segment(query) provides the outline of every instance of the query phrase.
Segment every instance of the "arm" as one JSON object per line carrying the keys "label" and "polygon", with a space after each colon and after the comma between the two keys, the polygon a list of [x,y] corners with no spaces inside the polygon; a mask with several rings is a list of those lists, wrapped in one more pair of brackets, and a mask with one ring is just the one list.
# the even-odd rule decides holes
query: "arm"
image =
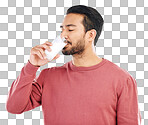
{"label": "arm", "polygon": [[20,114],[24,112],[32,109],[36,107],[41,105],[42,87],[44,72],[43,72],[44,70],[43,69],[38,77],[36,77],[36,73],[39,67],[36,67],[33,65],[28,61],[27,63],[22,69],[20,74],[14,82],[13,82],[9,91],[7,100],[6,104],[6,108],[8,112],[15,114]]}
{"label": "arm", "polygon": [[138,107],[138,103],[137,90],[137,84],[134,78],[130,76],[125,82],[124,86],[121,88],[119,93],[118,94],[117,114],[117,124],[120,125],[140,125],[141,123],[141,116],[140,111]]}

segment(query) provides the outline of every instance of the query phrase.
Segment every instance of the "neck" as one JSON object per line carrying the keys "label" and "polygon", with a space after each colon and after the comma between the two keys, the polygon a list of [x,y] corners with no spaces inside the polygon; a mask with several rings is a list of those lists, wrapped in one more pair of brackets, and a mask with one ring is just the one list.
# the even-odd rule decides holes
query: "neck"
{"label": "neck", "polygon": [[95,52],[95,49],[93,48],[89,48],[91,49],[87,49],[87,51],[85,51],[81,54],[77,54],[73,55],[72,60],[73,65],[80,67],[80,66],[83,67],[87,67],[95,65],[101,62],[102,60],[102,58],[98,57]]}

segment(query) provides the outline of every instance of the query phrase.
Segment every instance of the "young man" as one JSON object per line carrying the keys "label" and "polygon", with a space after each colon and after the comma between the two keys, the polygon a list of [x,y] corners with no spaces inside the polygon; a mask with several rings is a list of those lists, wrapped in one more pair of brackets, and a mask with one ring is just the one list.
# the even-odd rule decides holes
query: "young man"
{"label": "young man", "polygon": [[[62,66],[43,69],[38,77],[36,77],[36,73],[39,67],[44,65],[49,62],[46,57],[44,50],[53,51],[49,48],[53,44],[47,41],[43,44],[33,47],[30,52],[30,58],[27,63],[22,69],[20,74],[16,80],[13,83],[9,92],[8,99],[6,105],[7,110],[11,113],[18,114],[28,111],[42,105],[44,120],[44,125],[139,125],[141,121],[141,117],[140,112],[138,108],[137,87],[135,79],[127,72],[108,60],[103,58],[98,57],[95,51],[94,47],[101,33],[103,24],[103,19],[99,13],[95,9],[86,6],[78,5],[79,6],[74,6],[68,9],[66,17],[65,17],[61,26],[62,30],[61,36],[65,38],[68,44],[63,48],[62,53],[65,55],[72,55],[72,61],[68,62]],[[58,54],[53,60],[58,58],[60,56]]]}

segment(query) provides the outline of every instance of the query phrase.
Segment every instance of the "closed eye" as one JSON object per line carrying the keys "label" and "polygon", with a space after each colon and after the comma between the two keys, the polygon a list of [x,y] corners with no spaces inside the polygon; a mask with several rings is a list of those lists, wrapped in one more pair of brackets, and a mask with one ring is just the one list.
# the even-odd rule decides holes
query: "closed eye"
{"label": "closed eye", "polygon": [[[67,30],[71,32],[71,31],[75,31],[73,30]],[[62,31],[61,32],[62,34]]]}

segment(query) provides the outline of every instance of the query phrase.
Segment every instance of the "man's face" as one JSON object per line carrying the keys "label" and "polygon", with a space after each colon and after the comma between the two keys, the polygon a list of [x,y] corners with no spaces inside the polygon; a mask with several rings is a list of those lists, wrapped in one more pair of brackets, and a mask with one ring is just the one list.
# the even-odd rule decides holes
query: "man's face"
{"label": "man's face", "polygon": [[67,40],[68,44],[63,48],[62,52],[64,55],[68,55],[81,54],[84,52],[85,48],[85,31],[84,27],[82,23],[83,20],[83,16],[78,14],[68,14],[64,19],[62,24],[61,27],[62,31],[61,35]]}

